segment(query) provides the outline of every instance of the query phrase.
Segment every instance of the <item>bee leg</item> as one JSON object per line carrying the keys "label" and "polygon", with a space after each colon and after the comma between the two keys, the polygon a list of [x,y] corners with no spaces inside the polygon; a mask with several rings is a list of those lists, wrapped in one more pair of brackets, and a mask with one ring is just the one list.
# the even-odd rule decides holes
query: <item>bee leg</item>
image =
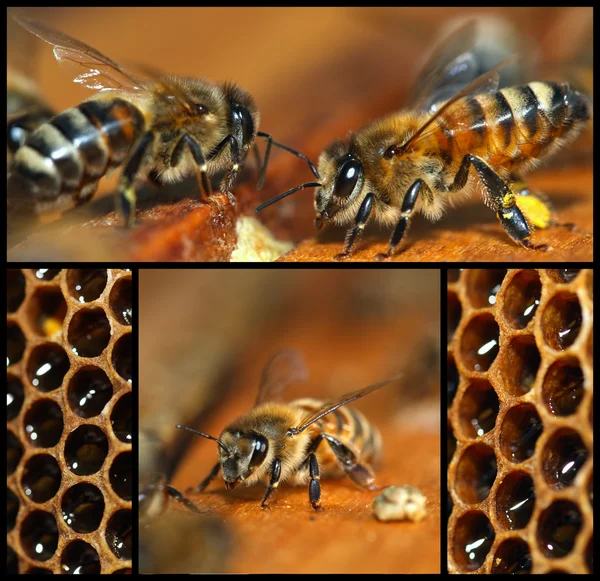
{"label": "bee leg", "polygon": [[368,193],[362,203],[357,214],[354,227],[347,232],[344,250],[335,256],[334,260],[339,261],[349,256],[353,246],[362,233],[370,215],[373,206],[374,194]]}
{"label": "bee leg", "polygon": [[146,133],[139,142],[133,154],[129,159],[121,176],[119,184],[119,195],[120,207],[119,209],[125,220],[126,227],[131,228],[135,221],[135,214],[137,197],[133,185],[136,175],[139,170],[143,160],[154,138],[153,133]]}
{"label": "bee leg", "polygon": [[374,258],[377,260],[383,260],[389,258],[393,253],[394,249],[398,246],[406,232],[408,231],[412,217],[411,215],[421,190],[431,192],[426,183],[421,179],[417,179],[413,185],[408,190],[403,200],[401,211],[400,218],[392,234],[389,244],[387,252],[379,254]]}
{"label": "bee leg", "polygon": [[219,461],[213,468],[207,477],[199,484],[196,487],[187,489],[186,492],[190,492],[195,493],[203,491],[218,474],[221,466]]}
{"label": "bee leg", "polygon": [[265,158],[264,165],[261,159],[259,148],[256,141],[253,146],[253,152],[255,160],[256,169],[258,173],[258,181],[256,187],[257,190],[259,190],[263,187],[265,179],[266,173],[266,166],[268,162],[268,157],[267,157],[270,153],[271,141],[269,141],[267,147],[265,154]]}
{"label": "bee leg", "polygon": [[485,188],[489,194],[499,220],[502,225],[511,238],[526,248],[534,250],[548,250],[548,245],[535,246],[529,240],[531,233],[529,224],[516,202],[516,196],[506,181],[495,172],[484,162],[479,158],[467,153],[455,177],[451,190],[460,190],[466,183],[470,166],[472,165],[476,171]]}
{"label": "bee leg", "polygon": [[322,507],[319,502],[321,494],[320,485],[320,479],[319,468],[316,455],[314,452],[309,455],[308,460],[310,477],[309,488],[309,500],[314,510],[322,510]]}
{"label": "bee leg", "polygon": [[185,134],[179,141],[172,152],[170,163],[172,167],[176,167],[180,162],[183,155],[185,146],[189,147],[200,174],[201,188],[209,200],[212,195],[212,190],[209,179],[208,179],[206,159],[199,144],[189,135]]}
{"label": "bee leg", "polygon": [[270,508],[266,504],[267,499],[273,491],[278,486],[281,475],[281,461],[278,457],[274,461],[269,484],[261,502],[261,507],[266,509]]}
{"label": "bee leg", "polygon": [[166,489],[169,495],[181,503],[185,506],[190,510],[194,512],[202,514],[203,512],[197,507],[179,491],[173,487],[167,485]]}
{"label": "bee leg", "polygon": [[544,229],[550,227],[563,227],[573,231],[578,229],[574,223],[562,223],[558,222],[554,208],[551,202],[546,195],[538,191],[532,192],[524,182],[517,177],[511,187],[516,196],[516,203],[530,224],[536,228]]}
{"label": "bee leg", "polygon": [[369,490],[375,490],[378,488],[373,485],[374,480],[374,476],[372,471],[368,465],[363,465],[358,462],[356,456],[353,451],[344,444],[332,436],[323,433],[323,438],[326,439],[329,445],[345,471],[349,478],[358,485]]}

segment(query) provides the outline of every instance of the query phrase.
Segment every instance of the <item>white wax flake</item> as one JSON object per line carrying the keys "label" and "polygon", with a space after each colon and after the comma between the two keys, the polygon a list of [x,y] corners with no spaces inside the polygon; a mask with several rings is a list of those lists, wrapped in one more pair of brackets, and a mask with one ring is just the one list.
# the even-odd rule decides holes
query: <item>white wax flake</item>
{"label": "white wax flake", "polygon": [[373,512],[378,520],[382,521],[401,520],[409,520],[415,522],[423,520],[427,513],[426,506],[426,499],[418,488],[408,485],[402,486],[391,486],[384,489],[382,493],[377,496],[373,502],[372,507]]}

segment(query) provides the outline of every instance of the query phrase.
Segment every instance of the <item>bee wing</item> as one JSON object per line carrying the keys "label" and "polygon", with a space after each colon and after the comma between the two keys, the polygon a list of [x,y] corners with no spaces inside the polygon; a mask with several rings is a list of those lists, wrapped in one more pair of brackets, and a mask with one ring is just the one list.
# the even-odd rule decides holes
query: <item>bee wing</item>
{"label": "bee wing", "polygon": [[288,430],[288,435],[295,435],[302,432],[313,423],[340,407],[345,405],[350,402],[363,397],[371,393],[400,378],[401,374],[388,378],[364,388],[352,392],[344,395],[335,401],[326,403],[320,408],[304,418],[299,426],[293,427]]}
{"label": "bee wing", "polygon": [[435,130],[434,123],[438,117],[444,114],[449,129],[455,129],[461,127],[461,125],[468,129],[471,116],[469,110],[463,107],[453,107],[457,101],[471,94],[492,92],[498,90],[499,84],[499,70],[503,67],[508,65],[514,61],[517,55],[513,55],[500,63],[495,67],[481,75],[469,83],[459,92],[446,102],[440,105],[436,112],[427,120],[407,142],[399,147],[399,155],[421,140],[429,136],[430,132]]}
{"label": "bee wing", "polygon": [[125,70],[119,65],[95,49],[78,40],[37,21],[18,15],[14,15],[14,19],[24,28],[52,46],[55,57],[60,64],[71,63],[86,71],[81,72],[74,78],[74,82],[84,85],[88,88],[97,90],[106,89],[121,89],[137,91],[142,90],[144,86],[143,82]]}
{"label": "bee wing", "polygon": [[255,406],[268,401],[272,401],[276,399],[290,383],[307,380],[308,374],[304,359],[300,353],[293,349],[285,349],[276,353],[269,361],[262,372],[258,394]]}

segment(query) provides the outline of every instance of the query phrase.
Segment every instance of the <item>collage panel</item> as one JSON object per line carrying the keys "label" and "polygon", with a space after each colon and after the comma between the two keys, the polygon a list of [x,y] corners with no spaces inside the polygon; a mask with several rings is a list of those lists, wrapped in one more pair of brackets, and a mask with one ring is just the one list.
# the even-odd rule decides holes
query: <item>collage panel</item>
{"label": "collage panel", "polygon": [[448,351],[447,356],[447,558],[449,573],[535,574],[540,573],[593,573],[593,271],[589,269],[514,269],[458,269],[448,271],[447,300]]}
{"label": "collage panel", "polygon": [[267,7],[192,7],[23,8],[7,13],[7,253],[9,261],[144,262],[462,262],[589,262],[593,260],[593,13],[591,7],[439,8]]}
{"label": "collage panel", "polygon": [[137,322],[137,301],[134,297],[134,276],[129,269],[67,269],[37,267],[7,269],[7,574],[49,574],[132,573],[134,553],[132,490],[136,458],[134,423],[134,326]]}
{"label": "collage panel", "polygon": [[139,411],[140,433],[140,573],[436,573],[440,571],[440,314],[440,274],[438,270],[145,270],[140,271]]}

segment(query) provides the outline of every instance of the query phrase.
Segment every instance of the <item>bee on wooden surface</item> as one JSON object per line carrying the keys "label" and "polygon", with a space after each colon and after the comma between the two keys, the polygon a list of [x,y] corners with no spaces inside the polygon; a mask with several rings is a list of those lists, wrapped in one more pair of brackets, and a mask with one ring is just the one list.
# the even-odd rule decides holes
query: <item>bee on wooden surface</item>
{"label": "bee on wooden surface", "polygon": [[275,402],[276,398],[289,383],[305,380],[307,376],[304,361],[295,350],[285,350],[277,353],[270,361],[262,373],[258,396],[254,407],[225,428],[218,439],[183,426],[176,426],[215,441],[219,446],[219,460],[210,473],[192,492],[203,491],[222,469],[226,489],[231,490],[244,481],[247,486],[262,481],[268,484],[260,506],[267,508],[267,499],[280,483],[287,480],[296,485],[308,483],[309,501],[314,509],[320,510],[320,476],[337,476],[346,475],[359,486],[374,490],[374,473],[369,463],[376,461],[381,451],[381,438],[378,430],[357,410],[341,407],[394,381],[397,377],[389,378],[326,403],[315,399],[299,399],[286,404]]}
{"label": "bee on wooden surface", "polygon": [[577,137],[591,116],[591,105],[587,97],[566,83],[537,82],[500,89],[499,70],[513,59],[508,59],[480,75],[481,61],[472,49],[476,39],[476,24],[471,20],[442,43],[425,66],[416,84],[417,90],[411,107],[370,123],[351,135],[348,141],[337,140],[328,146],[318,159],[319,181],[300,185],[259,206],[257,212],[288,195],[305,188],[317,188],[315,200],[316,226],[355,224],[347,233],[344,251],[335,258],[347,257],[370,218],[394,228],[386,254],[377,255],[379,259],[390,257],[401,241],[415,212],[421,212],[432,221],[439,219],[447,207],[477,191],[494,211],[509,237],[529,249],[547,249],[531,242],[532,227],[545,228],[557,224],[550,204],[543,197],[532,194],[520,180],[521,176]]}
{"label": "bee on wooden surface", "polygon": [[54,54],[59,63],[72,63],[85,70],[74,81],[100,92],[76,107],[64,111],[31,133],[15,153],[10,172],[22,182],[23,198],[33,201],[33,210],[37,213],[55,209],[65,199],[75,205],[83,204],[93,196],[101,178],[117,167],[124,166],[119,185],[119,205],[127,226],[132,226],[135,219],[136,195],[133,185],[136,176],[149,175],[155,183],[175,182],[192,173],[197,175],[201,190],[213,204],[210,176],[224,171],[221,189],[231,197],[230,191],[251,148],[259,161],[256,137],[267,139],[267,147],[261,169],[258,187],[263,183],[271,147],[275,145],[303,159],[301,154],[274,141],[269,134],[259,131],[259,111],[248,93],[230,82],[217,85],[201,79],[165,75],[144,66],[141,75],[132,73],[91,47],[65,34],[33,20],[15,17],[23,27],[54,47]]}

